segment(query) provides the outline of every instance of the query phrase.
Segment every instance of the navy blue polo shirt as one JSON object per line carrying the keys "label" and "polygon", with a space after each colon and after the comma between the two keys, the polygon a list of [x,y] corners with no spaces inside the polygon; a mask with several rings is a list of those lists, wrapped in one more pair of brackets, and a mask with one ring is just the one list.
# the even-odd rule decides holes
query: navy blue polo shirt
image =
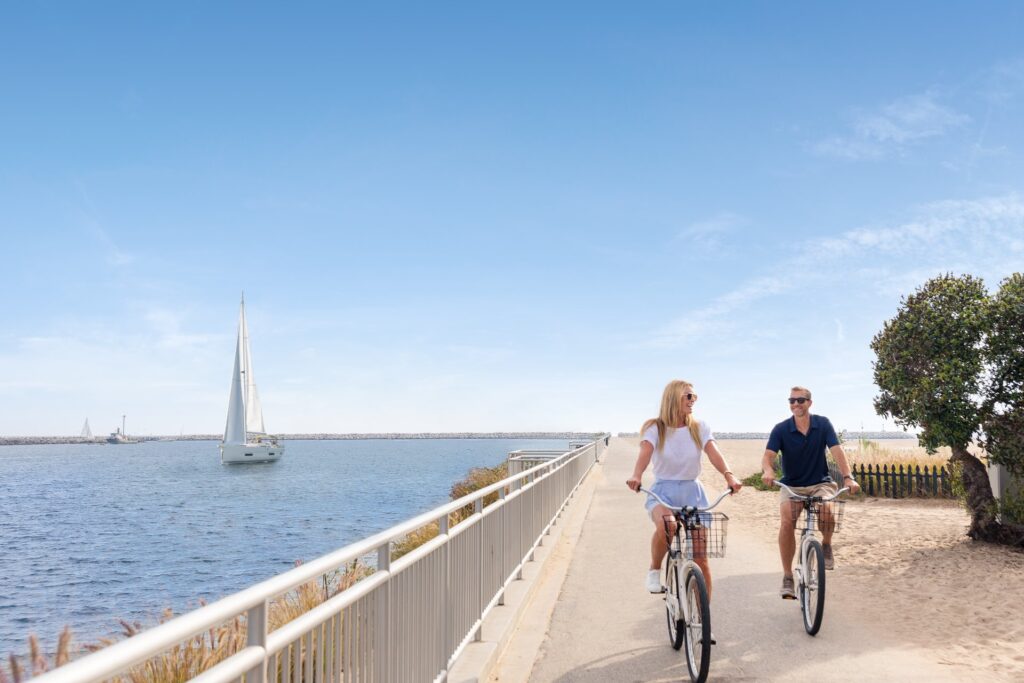
{"label": "navy blue polo shirt", "polygon": [[826,417],[812,414],[810,418],[810,427],[806,436],[796,428],[795,416],[774,425],[765,450],[777,452],[782,450],[783,483],[790,486],[811,486],[830,480],[825,454],[827,449],[839,444],[838,438],[832,424]]}

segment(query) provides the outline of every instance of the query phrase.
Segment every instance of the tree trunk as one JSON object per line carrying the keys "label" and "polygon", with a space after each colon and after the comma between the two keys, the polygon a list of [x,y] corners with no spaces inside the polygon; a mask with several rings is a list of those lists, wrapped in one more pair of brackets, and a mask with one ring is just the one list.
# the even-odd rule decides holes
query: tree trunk
{"label": "tree trunk", "polygon": [[959,465],[966,499],[965,503],[971,515],[971,523],[967,534],[973,539],[1019,546],[1024,545],[1024,540],[1018,530],[1000,524],[996,518],[997,506],[985,466],[979,459],[968,452],[965,446],[953,446],[949,463]]}

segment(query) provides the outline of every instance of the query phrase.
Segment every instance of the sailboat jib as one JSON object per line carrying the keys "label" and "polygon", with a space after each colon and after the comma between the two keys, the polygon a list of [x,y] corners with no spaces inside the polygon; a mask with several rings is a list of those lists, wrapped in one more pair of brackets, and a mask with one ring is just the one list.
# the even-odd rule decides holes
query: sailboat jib
{"label": "sailboat jib", "polygon": [[284,447],[275,437],[265,433],[262,409],[254,376],[250,343],[243,296],[240,308],[237,340],[224,439],[220,447],[223,464],[276,461],[283,455]]}
{"label": "sailboat jib", "polygon": [[241,357],[241,345],[236,343],[236,348],[229,399],[227,418],[223,443],[228,444],[245,444],[245,410],[243,388],[241,382],[241,373],[240,369]]}
{"label": "sailboat jib", "polygon": [[92,439],[93,435],[90,427],[88,418],[86,418],[81,431],[81,438]]}

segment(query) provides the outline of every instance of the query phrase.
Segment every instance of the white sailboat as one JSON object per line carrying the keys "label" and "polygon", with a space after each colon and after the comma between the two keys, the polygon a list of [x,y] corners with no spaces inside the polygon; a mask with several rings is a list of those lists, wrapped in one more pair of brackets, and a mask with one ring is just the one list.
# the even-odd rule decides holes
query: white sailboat
{"label": "white sailboat", "polygon": [[88,439],[92,439],[93,435],[90,427],[88,418],[86,418],[80,434],[81,438]]}
{"label": "white sailboat", "polygon": [[243,296],[240,307],[238,334],[224,439],[220,446],[222,463],[227,464],[276,461],[284,454],[284,446],[274,437],[265,432],[262,410],[253,374],[248,331],[246,322]]}

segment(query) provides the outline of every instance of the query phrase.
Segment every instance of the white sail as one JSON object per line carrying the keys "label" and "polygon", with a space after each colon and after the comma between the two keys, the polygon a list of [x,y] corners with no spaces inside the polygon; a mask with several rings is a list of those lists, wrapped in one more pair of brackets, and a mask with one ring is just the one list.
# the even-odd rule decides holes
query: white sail
{"label": "white sail", "polygon": [[247,433],[258,434],[265,434],[262,409],[254,376],[248,330],[244,312],[244,299],[243,301],[240,322],[240,349],[242,353],[242,371],[244,391],[245,415],[245,428]]}
{"label": "white sail", "polygon": [[241,369],[243,340],[242,333],[244,322],[244,301],[240,316],[238,337],[236,343],[236,350],[233,370],[224,440],[224,444],[244,444],[246,439],[245,408]]}
{"label": "white sail", "polygon": [[91,439],[93,436],[89,423],[88,418],[86,418],[83,426],[81,432],[81,438],[87,438]]}

